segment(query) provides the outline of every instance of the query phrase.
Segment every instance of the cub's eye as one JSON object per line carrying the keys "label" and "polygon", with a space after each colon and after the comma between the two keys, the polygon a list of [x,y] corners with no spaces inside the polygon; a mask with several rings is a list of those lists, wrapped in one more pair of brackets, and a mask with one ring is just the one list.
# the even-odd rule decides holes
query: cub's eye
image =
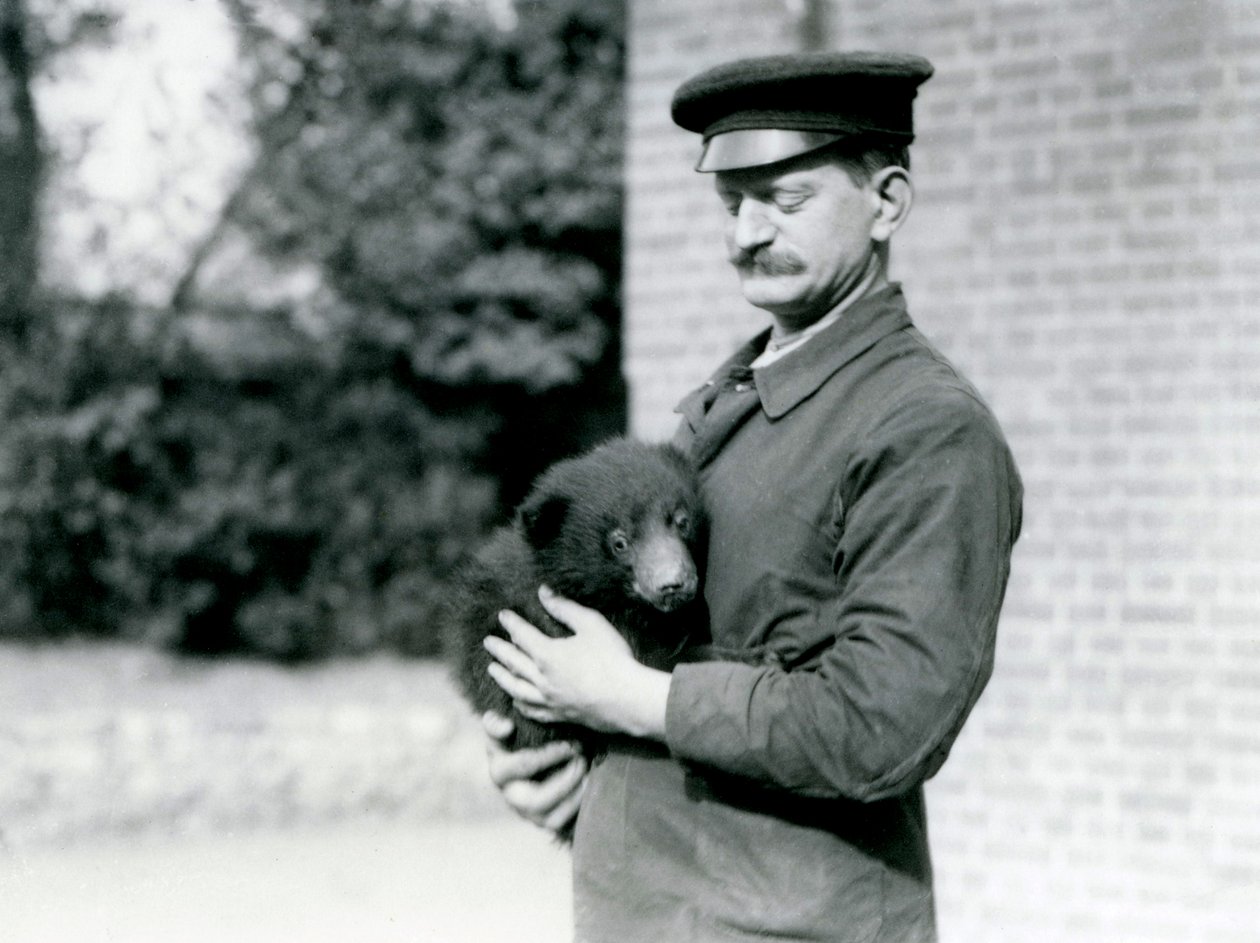
{"label": "cub's eye", "polygon": [[614,554],[619,555],[625,554],[630,549],[630,543],[626,535],[620,532],[614,532],[609,539],[609,545]]}
{"label": "cub's eye", "polygon": [[689,531],[691,527],[691,519],[688,513],[682,509],[678,509],[673,516],[673,522],[675,527],[680,531],[685,533]]}

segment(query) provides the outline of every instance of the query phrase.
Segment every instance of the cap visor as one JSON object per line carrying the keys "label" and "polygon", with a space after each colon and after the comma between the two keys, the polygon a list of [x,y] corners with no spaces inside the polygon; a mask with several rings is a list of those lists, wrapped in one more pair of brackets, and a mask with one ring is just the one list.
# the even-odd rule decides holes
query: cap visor
{"label": "cap visor", "polygon": [[734,170],[767,165],[818,149],[842,138],[844,134],[780,129],[749,129],[719,133],[705,142],[704,150],[695,169],[700,172],[712,172]]}

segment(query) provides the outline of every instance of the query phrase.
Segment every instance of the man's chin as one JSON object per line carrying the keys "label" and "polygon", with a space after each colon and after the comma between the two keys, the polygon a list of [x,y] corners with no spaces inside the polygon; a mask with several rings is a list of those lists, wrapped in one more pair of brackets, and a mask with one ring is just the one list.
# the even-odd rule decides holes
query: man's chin
{"label": "man's chin", "polygon": [[750,277],[744,279],[741,284],[743,295],[750,305],[775,313],[790,310],[799,305],[801,299],[799,293],[786,284],[779,278]]}
{"label": "man's chin", "polygon": [[765,311],[778,320],[789,322],[793,322],[799,319],[808,306],[802,303],[801,299],[796,295],[788,293],[754,293],[745,291],[744,296],[746,301],[753,306]]}

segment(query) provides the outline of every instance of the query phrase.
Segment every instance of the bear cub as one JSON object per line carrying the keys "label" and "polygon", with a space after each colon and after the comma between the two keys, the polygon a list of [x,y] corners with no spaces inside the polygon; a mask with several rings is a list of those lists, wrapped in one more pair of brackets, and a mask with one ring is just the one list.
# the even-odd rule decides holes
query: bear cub
{"label": "bear cub", "polygon": [[707,619],[699,590],[705,520],[695,475],[688,459],[674,447],[616,439],[552,466],[538,478],[516,512],[513,525],[500,528],[456,577],[446,615],[446,635],[452,644],[456,681],[477,713],[493,710],[510,717],[516,726],[512,748],[536,747],[554,739],[576,739],[589,756],[599,752],[600,735],[580,726],[539,724],[515,712],[510,699],[486,672],[491,658],[481,645],[485,635],[507,636],[497,621],[498,611],[511,608],[552,638],[572,634],[544,611],[536,596],[540,584],[602,613],[627,640],[637,660],[657,668],[671,668],[689,643],[707,638]]}

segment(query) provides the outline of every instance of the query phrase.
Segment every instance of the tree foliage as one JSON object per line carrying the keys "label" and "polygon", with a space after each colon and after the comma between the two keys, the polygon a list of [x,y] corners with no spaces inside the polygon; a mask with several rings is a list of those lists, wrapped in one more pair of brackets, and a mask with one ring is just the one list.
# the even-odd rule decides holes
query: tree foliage
{"label": "tree foliage", "polygon": [[391,644],[418,653],[434,648],[428,617],[450,565],[516,501],[532,476],[553,459],[618,430],[625,419],[619,353],[621,3],[567,1],[519,5],[510,26],[472,4],[291,0],[263,4],[230,2],[251,70],[258,158],[226,203],[223,217],[192,256],[169,309],[144,309],[122,297],[94,305],[42,298],[29,345],[0,378],[0,542],[5,626],[12,632],[124,634],[202,652],[248,650],[293,659]]}
{"label": "tree foliage", "polygon": [[236,217],[273,256],[315,257],[338,296],[369,316],[372,339],[403,352],[417,376],[443,384],[506,383],[534,392],[575,383],[599,361],[616,329],[616,284],[620,259],[620,116],[615,85],[622,56],[613,3],[555,3],[530,6],[512,31],[489,27],[457,7],[328,3],[315,18],[304,44],[279,43],[242,14],[263,70],[259,77],[260,139],[268,143],[266,181],[242,192]]}

